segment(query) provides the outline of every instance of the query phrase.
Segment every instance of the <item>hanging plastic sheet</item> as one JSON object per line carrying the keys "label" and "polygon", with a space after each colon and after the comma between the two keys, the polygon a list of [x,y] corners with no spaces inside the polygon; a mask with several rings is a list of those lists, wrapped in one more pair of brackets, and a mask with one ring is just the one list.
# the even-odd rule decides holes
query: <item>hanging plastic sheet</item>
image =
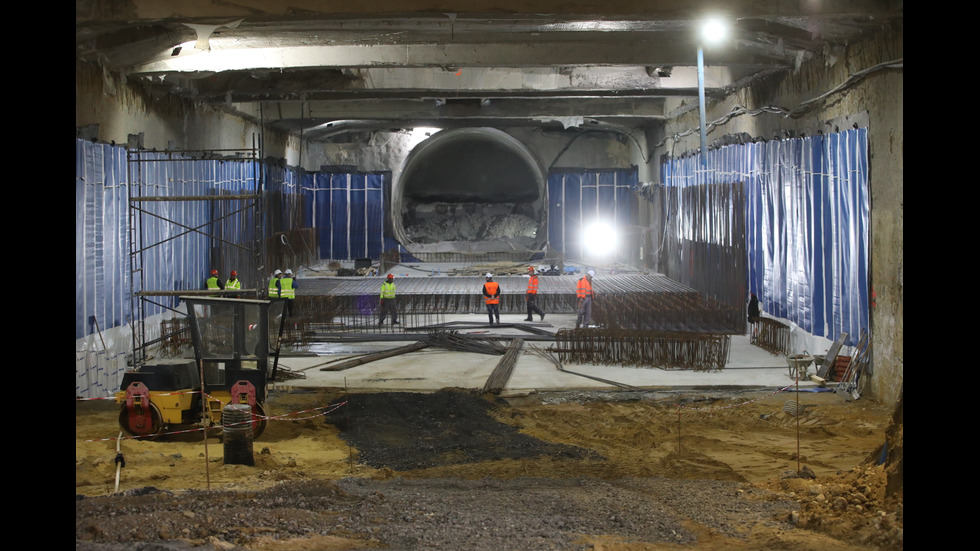
{"label": "hanging plastic sheet", "polygon": [[384,226],[384,195],[385,175],[381,173],[323,173],[316,176],[313,185],[314,219],[311,224],[319,231],[320,257],[325,259],[350,260],[361,258],[379,258],[383,248]]}
{"label": "hanging plastic sheet", "polygon": [[[223,160],[190,159],[167,153],[141,152],[135,157],[122,147],[76,140],[76,339],[92,334],[96,324],[103,330],[128,324],[133,318],[131,296],[141,291],[201,289],[211,267],[212,237],[234,243],[248,240],[257,227],[256,221],[235,200],[219,208],[210,201],[138,201],[142,197],[173,197],[255,193],[258,164]],[[145,317],[163,313],[176,306],[177,297],[160,297],[146,304]],[[130,231],[131,216],[139,218],[139,231]],[[132,281],[129,274],[136,269],[141,276]]]}
{"label": "hanging plastic sheet", "polygon": [[[844,331],[850,335],[848,344],[853,345],[861,331],[869,327],[868,291],[870,287],[868,269],[869,213],[867,129],[853,129],[835,134],[722,147],[708,153],[707,168],[701,166],[699,156],[670,160],[662,166],[662,180],[666,186],[702,186],[710,190],[710,184],[744,182],[746,195],[747,288],[759,296],[766,314],[791,321],[813,335],[835,339]],[[669,214],[687,221],[677,228],[678,238],[711,240],[723,238],[713,227],[702,225],[697,213],[685,212],[685,204],[679,204],[680,212]]]}
{"label": "hanging plastic sheet", "polygon": [[97,324],[102,330],[127,323],[130,318],[131,307],[129,297],[127,222],[128,189],[125,185],[126,175],[126,154],[125,149],[76,139],[76,324],[76,340],[93,333]]}
{"label": "hanging plastic sheet", "polygon": [[378,173],[365,174],[365,217],[365,238],[367,250],[365,256],[374,259],[379,259],[384,250],[383,244],[384,238],[385,214],[385,197],[384,188],[387,175]]}

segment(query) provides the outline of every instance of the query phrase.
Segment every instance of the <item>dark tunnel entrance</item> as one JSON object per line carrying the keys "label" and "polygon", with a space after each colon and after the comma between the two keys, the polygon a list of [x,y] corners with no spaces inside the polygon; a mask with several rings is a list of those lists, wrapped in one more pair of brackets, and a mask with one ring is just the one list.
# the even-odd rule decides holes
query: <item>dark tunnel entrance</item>
{"label": "dark tunnel entrance", "polygon": [[402,243],[412,252],[470,252],[527,251],[540,249],[545,243],[544,175],[537,160],[523,144],[505,132],[489,128],[465,128],[439,132],[415,147],[409,155],[394,191],[393,212],[399,214],[395,222],[403,236]]}

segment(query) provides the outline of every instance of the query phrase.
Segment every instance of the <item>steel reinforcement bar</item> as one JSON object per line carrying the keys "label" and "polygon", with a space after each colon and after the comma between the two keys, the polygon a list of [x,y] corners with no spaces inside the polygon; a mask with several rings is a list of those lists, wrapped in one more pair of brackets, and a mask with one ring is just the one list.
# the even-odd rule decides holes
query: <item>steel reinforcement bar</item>
{"label": "steel reinforcement bar", "polygon": [[668,369],[692,369],[698,371],[722,370],[730,357],[730,336],[721,334],[600,329],[562,329],[557,332],[555,349],[561,362],[600,365],[620,365],[636,367],[654,367]]}
{"label": "steel reinforcement bar", "polygon": [[758,335],[754,338],[753,344],[775,355],[781,355],[790,354],[791,338],[790,327],[783,323],[771,318],[758,318],[759,328]]}
{"label": "steel reinforcement bar", "polygon": [[[596,299],[593,308],[593,319],[602,327],[611,329],[668,331],[741,332],[745,312],[704,296],[663,276],[615,275],[595,279]],[[378,298],[380,278],[330,278],[303,280],[295,303],[294,314],[317,326],[328,325],[333,330],[384,331],[376,325],[380,315]],[[415,326],[440,323],[446,314],[485,313],[485,302],[481,292],[484,279],[476,277],[396,277],[398,292],[396,303],[400,321]],[[576,313],[578,306],[575,287],[578,278],[574,276],[541,276],[537,304],[547,313]],[[506,276],[498,279],[502,289],[500,312],[507,314],[526,314],[526,277]]]}

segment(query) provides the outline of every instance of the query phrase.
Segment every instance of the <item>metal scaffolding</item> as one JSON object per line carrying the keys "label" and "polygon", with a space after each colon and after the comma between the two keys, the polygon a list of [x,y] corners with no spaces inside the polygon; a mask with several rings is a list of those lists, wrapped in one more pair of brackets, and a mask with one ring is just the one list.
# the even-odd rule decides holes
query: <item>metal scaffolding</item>
{"label": "metal scaffolding", "polygon": [[153,151],[142,149],[127,150],[129,254],[133,365],[139,367],[146,361],[148,347],[173,336],[174,325],[161,324],[161,339],[148,342],[146,321],[151,312],[170,311],[182,315],[176,308],[179,295],[200,294],[206,271],[212,267],[225,276],[233,269],[256,284],[256,289],[208,292],[212,294],[235,296],[255,296],[264,287],[265,277],[261,271],[264,257],[261,165],[255,139],[250,149],[183,150]]}

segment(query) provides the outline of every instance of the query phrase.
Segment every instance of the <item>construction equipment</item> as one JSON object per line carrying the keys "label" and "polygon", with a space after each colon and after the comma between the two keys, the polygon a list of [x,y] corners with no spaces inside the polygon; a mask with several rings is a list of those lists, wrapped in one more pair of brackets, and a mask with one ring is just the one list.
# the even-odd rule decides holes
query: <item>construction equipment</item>
{"label": "construction equipment", "polygon": [[186,302],[195,358],[163,360],[145,364],[124,374],[120,390],[115,395],[116,403],[121,405],[119,420],[120,427],[127,435],[152,437],[160,434],[171,426],[201,424],[206,428],[221,425],[222,408],[229,404],[248,404],[252,409],[253,438],[260,436],[266,427],[265,404],[268,393],[268,385],[275,377],[282,338],[284,299],[260,300],[185,296],[180,299]]}

